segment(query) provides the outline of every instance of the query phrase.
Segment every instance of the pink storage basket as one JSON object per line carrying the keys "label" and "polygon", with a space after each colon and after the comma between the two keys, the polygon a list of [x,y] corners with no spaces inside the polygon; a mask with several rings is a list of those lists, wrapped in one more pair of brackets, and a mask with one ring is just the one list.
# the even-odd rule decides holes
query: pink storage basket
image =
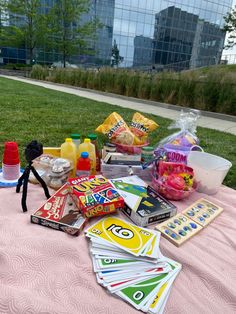
{"label": "pink storage basket", "polygon": [[197,185],[195,181],[193,182],[193,186],[187,191],[179,190],[175,189],[167,184],[160,179],[162,178],[156,179],[152,174],[152,186],[159,194],[163,196],[167,199],[172,200],[180,200],[189,197],[196,189]]}
{"label": "pink storage basket", "polygon": [[137,154],[135,155],[141,154],[142,147],[148,146],[149,144],[149,142],[146,143],[142,145],[126,145],[115,143],[116,144],[117,152],[123,153],[126,154],[134,155]]}

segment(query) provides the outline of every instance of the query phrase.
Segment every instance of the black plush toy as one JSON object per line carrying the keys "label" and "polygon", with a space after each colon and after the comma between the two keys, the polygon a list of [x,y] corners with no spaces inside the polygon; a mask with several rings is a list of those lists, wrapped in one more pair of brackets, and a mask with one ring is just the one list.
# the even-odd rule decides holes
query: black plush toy
{"label": "black plush toy", "polygon": [[45,196],[50,199],[50,195],[46,184],[42,178],[39,175],[35,169],[32,165],[32,160],[33,160],[38,157],[43,153],[43,145],[35,140],[31,141],[26,147],[25,152],[25,157],[28,163],[28,164],[25,168],[24,172],[20,178],[19,177],[18,183],[16,189],[16,191],[18,194],[23,183],[23,190],[21,203],[22,205],[23,212],[27,211],[26,201],[27,195],[28,182],[30,173],[30,171],[32,171],[34,175],[39,182],[42,186],[44,190]]}

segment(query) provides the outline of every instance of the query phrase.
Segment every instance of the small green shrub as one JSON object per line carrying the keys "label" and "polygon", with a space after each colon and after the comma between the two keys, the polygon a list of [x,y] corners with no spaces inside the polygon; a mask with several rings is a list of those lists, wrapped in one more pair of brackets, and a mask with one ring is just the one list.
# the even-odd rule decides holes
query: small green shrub
{"label": "small green shrub", "polygon": [[80,87],[85,88],[87,87],[88,76],[89,72],[84,70],[82,72],[81,70],[80,81]]}
{"label": "small green shrub", "polygon": [[159,101],[165,102],[168,103],[175,104],[177,103],[178,85],[179,83],[178,78],[177,78],[173,75],[170,73],[161,73],[160,76],[158,83],[159,93]]}
{"label": "small green shrub", "polygon": [[81,75],[82,71],[80,69],[76,69],[75,71],[74,69],[74,85],[80,87],[81,85]]}
{"label": "small green shrub", "polygon": [[114,69],[115,73],[114,88],[114,92],[121,95],[126,95],[126,89],[128,77],[127,71],[123,70]]}
{"label": "small green shrub", "polygon": [[141,74],[140,76],[139,83],[138,94],[138,98],[145,99],[150,99],[150,96],[152,84],[152,80],[150,76],[151,75]]}
{"label": "small green shrub", "polygon": [[207,77],[202,85],[202,91],[204,99],[205,106],[205,110],[216,112],[216,108],[218,101],[219,98],[221,85],[219,77],[215,76],[213,73],[209,73],[207,76]]}
{"label": "small green shrub", "polygon": [[97,74],[97,75],[99,79],[99,90],[113,93],[114,91],[115,73],[113,69],[107,68],[102,68]]}
{"label": "small green shrub", "polygon": [[[189,73],[185,73],[181,75],[181,78],[179,78],[178,85],[178,96],[177,103],[180,105],[194,108],[195,106],[195,97],[196,81],[195,76]],[[176,89],[177,91],[177,87],[176,85]]]}
{"label": "small green shrub", "polygon": [[127,72],[126,89],[126,96],[132,97],[136,97],[138,96],[139,84],[140,77],[139,73],[131,71],[130,71],[128,72]]}
{"label": "small green shrub", "polygon": [[229,114],[236,115],[236,75],[234,71],[229,71],[227,67],[210,67],[203,69],[185,71],[181,73],[171,72],[164,72],[155,74],[151,74],[128,70],[105,67],[98,70],[66,69],[55,69],[50,71],[46,68],[39,65],[34,65],[31,72],[31,77],[43,80],[47,79],[53,82],[93,89],[134,97],[168,103],[204,110]]}
{"label": "small green shrub", "polygon": [[218,100],[216,106],[216,112],[224,113],[229,114],[235,114],[236,110],[236,85],[232,82],[230,80],[226,81],[223,80],[221,83]]}
{"label": "small green shrub", "polygon": [[87,77],[87,88],[92,89],[96,88],[95,87],[95,83],[94,85],[95,81],[95,75],[96,75],[94,71],[89,71]]}
{"label": "small green shrub", "polygon": [[40,65],[34,65],[31,72],[30,77],[35,79],[44,80],[45,80],[47,76],[48,78],[49,73],[48,68],[46,68]]}

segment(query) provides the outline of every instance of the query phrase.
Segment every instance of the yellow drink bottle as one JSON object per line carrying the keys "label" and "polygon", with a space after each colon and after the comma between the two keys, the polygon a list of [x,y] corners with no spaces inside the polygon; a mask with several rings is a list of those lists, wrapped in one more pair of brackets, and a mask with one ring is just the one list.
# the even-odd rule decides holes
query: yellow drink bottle
{"label": "yellow drink bottle", "polygon": [[96,174],[96,158],[95,145],[91,143],[91,140],[87,138],[85,138],[83,143],[82,143],[79,145],[78,154],[80,156],[82,152],[87,152],[91,161],[91,174],[94,175]]}
{"label": "yellow drink bottle", "polygon": [[73,169],[72,171],[72,175],[74,178],[76,171],[76,165],[77,161],[76,154],[76,147],[72,140],[72,138],[66,138],[64,143],[61,146],[61,158],[69,159],[72,164]]}

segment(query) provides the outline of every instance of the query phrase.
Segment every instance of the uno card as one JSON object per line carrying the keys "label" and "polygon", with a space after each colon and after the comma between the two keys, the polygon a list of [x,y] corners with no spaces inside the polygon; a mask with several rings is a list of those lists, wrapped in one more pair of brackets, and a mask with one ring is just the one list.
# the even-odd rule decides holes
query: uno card
{"label": "uno card", "polygon": [[109,284],[106,283],[105,285],[110,292],[112,293],[116,293],[124,289],[136,284],[137,282],[137,284],[143,281],[143,280],[147,280],[151,277],[146,276],[146,277],[141,276],[143,277],[136,277],[125,279],[124,278],[113,282]]}
{"label": "uno card", "polygon": [[[158,306],[154,308],[149,307],[148,312],[148,313],[153,314],[161,314],[163,313],[168,299],[171,291],[171,287],[170,285],[169,290],[164,289],[166,290],[165,298],[162,300],[161,301],[163,302],[158,301]],[[162,290],[162,287],[161,288]]]}
{"label": "uno card", "polygon": [[145,311],[150,311],[153,313],[159,313],[159,311],[163,304],[167,296],[170,291],[172,285],[178,274],[180,270],[179,268],[172,276],[169,280],[162,285],[156,294],[154,298],[149,301],[143,306],[142,310]]}
{"label": "uno card", "polygon": [[161,274],[151,278],[147,278],[135,284],[130,285],[127,287],[117,292],[116,294],[130,303],[137,309],[141,309],[144,304],[151,298],[156,294],[162,284],[164,284],[172,275],[172,271],[171,273]]}
{"label": "uno card", "polygon": [[98,266],[102,269],[111,268],[120,268],[129,266],[132,267],[137,267],[137,264],[144,265],[146,265],[147,264],[140,261],[135,259],[136,260],[128,259],[118,259],[106,258],[104,259],[98,259],[97,262]]}
{"label": "uno card", "polygon": [[[128,259],[132,260],[132,255],[119,253],[112,253],[106,252],[108,254],[105,254],[105,252],[103,252],[100,254],[94,254],[95,258],[98,259],[107,259],[111,258],[116,259]],[[146,259],[148,258],[142,257],[137,257],[136,259],[141,262],[144,262],[149,264],[150,265],[156,265],[156,261],[150,261]]]}
{"label": "uno card", "polygon": [[171,272],[159,275],[152,278],[139,283],[128,287],[116,293],[121,297],[133,305],[135,308],[140,309],[151,299],[153,298],[163,284],[169,280],[173,275],[179,272],[181,268],[181,264],[178,263],[169,259],[167,259],[168,262],[172,269],[172,271]]}
{"label": "uno card", "polygon": [[160,267],[145,269],[147,268],[141,269],[143,268],[127,271],[128,270],[123,270],[116,272],[110,272],[107,274],[102,273],[98,273],[100,277],[101,277],[105,280],[104,281],[111,283],[118,280],[127,279],[137,278],[142,277],[142,278],[151,276],[155,276],[158,274],[162,274],[167,273],[171,271],[170,267],[167,266],[166,268]]}
{"label": "uno card", "polygon": [[[112,245],[107,246],[109,245],[100,244],[99,242],[94,242],[93,240],[90,251],[94,254],[103,254],[107,255],[109,253],[110,255],[110,253],[114,255],[116,253],[124,254],[124,250],[121,249]],[[163,256],[160,251],[159,247],[157,244],[159,243],[155,243],[156,239],[154,239],[154,246],[149,248],[148,252],[145,254],[142,253],[140,257],[143,260],[154,263],[158,260],[159,261]],[[128,255],[130,260],[130,258],[132,259],[134,258],[133,255]],[[149,254],[152,259],[151,260],[149,259],[148,258]],[[150,255],[149,253],[150,251]]]}
{"label": "uno card", "polygon": [[94,225],[87,229],[86,235],[90,235],[95,236],[104,240],[107,242],[112,244],[121,248],[127,252],[136,256],[139,256],[144,249],[149,245],[155,236],[154,232],[150,230],[143,228],[138,227],[123,220],[116,217],[107,217],[94,224]]}
{"label": "uno card", "polygon": [[142,253],[142,255],[152,258],[156,258],[156,259],[162,256],[160,252],[159,246],[160,238],[161,233],[159,232],[155,232],[156,234],[151,243],[150,244],[149,248],[146,249],[145,252]]}

